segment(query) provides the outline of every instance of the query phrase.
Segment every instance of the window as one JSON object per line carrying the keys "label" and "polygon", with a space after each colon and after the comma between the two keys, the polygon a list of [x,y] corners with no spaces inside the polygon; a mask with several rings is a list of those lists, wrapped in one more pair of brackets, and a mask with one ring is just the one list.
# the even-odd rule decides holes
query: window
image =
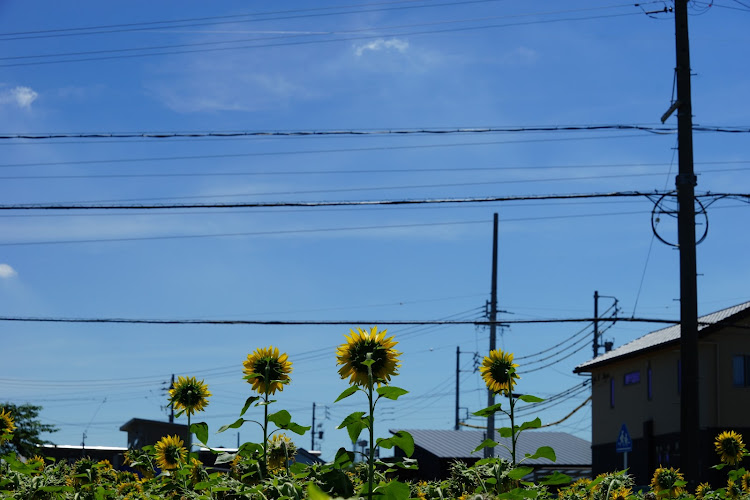
{"label": "window", "polygon": [[750,355],[735,355],[732,360],[733,376],[733,385],[736,387],[750,387]]}
{"label": "window", "polygon": [[610,408],[614,408],[615,406],[614,392],[615,390],[615,382],[614,378],[610,378]]}
{"label": "window", "polygon": [[647,398],[649,401],[652,400],[653,396],[652,391],[652,371],[650,363],[649,363],[647,367]]}
{"label": "window", "polygon": [[640,371],[634,371],[632,372],[626,373],[624,376],[624,385],[631,385],[640,383]]}

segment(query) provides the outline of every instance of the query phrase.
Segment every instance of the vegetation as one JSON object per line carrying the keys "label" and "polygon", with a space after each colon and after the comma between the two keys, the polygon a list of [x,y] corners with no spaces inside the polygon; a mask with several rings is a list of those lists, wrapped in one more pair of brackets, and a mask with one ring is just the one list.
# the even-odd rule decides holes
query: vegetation
{"label": "vegetation", "polygon": [[41,446],[50,442],[40,438],[42,433],[53,433],[57,431],[56,427],[47,424],[41,423],[38,416],[43,407],[29,404],[17,405],[6,402],[0,405],[0,436],[8,427],[8,419],[12,420],[14,429],[8,433],[10,437],[6,439],[0,438],[0,457],[12,452],[24,457],[31,457],[38,453]]}
{"label": "vegetation", "polygon": [[[399,481],[399,471],[418,468],[414,460],[404,458],[394,464],[376,460],[373,447],[399,448],[410,458],[415,442],[406,431],[374,441],[374,407],[381,398],[396,400],[408,391],[389,384],[398,373],[400,353],[393,348],[397,343],[375,327],[369,330],[357,329],[336,351],[342,379],[348,378],[350,387],[339,396],[338,401],[362,391],[367,399],[367,410],[349,414],[340,425],[354,442],[365,429],[370,433],[370,450],[355,462],[355,453],[341,448],[330,463],[308,466],[294,462],[296,447],[287,432],[303,435],[309,428],[294,423],[286,410],[270,412],[271,396],[291,382],[292,363],[274,347],[257,349],[244,363],[245,378],[256,394],[247,399],[236,421],[219,429],[219,433],[251,422],[262,427],[263,443],[244,443],[235,454],[216,451],[216,467],[207,467],[190,454],[178,436],[166,436],[153,446],[126,452],[124,460],[130,471],[115,470],[109,462],[83,458],[72,464],[51,461],[17,446],[19,432],[25,443],[39,443],[38,434],[52,429],[37,422],[38,406],[21,411],[9,404],[0,410],[0,445],[6,450],[0,458],[0,497],[10,499],[119,500],[134,499],[228,499],[328,500],[335,499],[424,500],[653,500],[679,498],[689,500],[750,500],[750,474],[741,465],[748,453],[740,434],[729,430],[716,436],[715,446],[720,462],[715,469],[727,469],[726,485],[701,484],[692,492],[679,470],[659,466],[647,491],[637,491],[631,476],[622,470],[572,482],[567,475],[555,473],[534,483],[524,480],[533,469],[522,464],[534,458],[556,459],[554,449],[544,446],[532,454],[517,456],[516,443],[521,432],[542,426],[539,419],[516,424],[515,405],[542,401],[534,396],[513,394],[518,378],[512,354],[494,350],[483,360],[482,375],[488,388],[507,400],[474,413],[485,417],[501,411],[508,416],[511,426],[498,429],[499,435],[509,439],[509,460],[494,458],[480,460],[471,466],[454,461],[448,478],[440,481]],[[182,376],[170,393],[170,403],[188,418],[207,407],[210,393],[203,381]],[[203,422],[188,424],[200,445],[208,447],[209,427]],[[247,411],[262,411],[262,420],[245,419]],[[503,445],[488,439],[475,450]]]}

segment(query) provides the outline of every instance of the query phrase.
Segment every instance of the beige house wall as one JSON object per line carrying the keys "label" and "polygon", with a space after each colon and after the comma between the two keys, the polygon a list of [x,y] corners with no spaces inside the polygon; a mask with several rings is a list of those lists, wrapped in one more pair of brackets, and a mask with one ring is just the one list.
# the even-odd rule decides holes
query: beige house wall
{"label": "beige house wall", "polygon": [[[654,436],[680,432],[680,396],[678,385],[679,344],[675,344],[601,367],[592,370],[592,445],[612,443],[616,440],[623,422],[627,427],[632,439],[643,438],[643,423],[652,419]],[[750,387],[733,387],[732,358],[736,355],[750,355],[750,331],[746,329],[731,327],[700,340],[699,348],[700,427],[730,429],[750,426]],[[639,373],[640,382],[625,385],[625,375]],[[610,382],[614,380],[614,408],[610,404]],[[651,372],[651,398],[648,397],[648,372],[650,366]]]}

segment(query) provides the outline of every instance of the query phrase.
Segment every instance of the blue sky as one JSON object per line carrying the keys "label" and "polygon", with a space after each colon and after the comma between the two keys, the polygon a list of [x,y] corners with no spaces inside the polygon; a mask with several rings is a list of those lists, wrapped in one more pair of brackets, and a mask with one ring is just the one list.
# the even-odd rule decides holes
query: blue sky
{"label": "blue sky", "polygon": [[[208,444],[234,446],[237,433],[212,434],[219,426],[234,421],[251,389],[242,379],[242,362],[256,347],[278,346],[294,364],[291,384],[277,398],[299,424],[310,425],[313,401],[324,432],[323,458],[330,458],[349,438],[335,426],[349,413],[366,407],[363,397],[332,404],[345,385],[336,372],[335,348],[358,321],[481,320],[490,291],[493,212],[499,214],[499,306],[504,320],[591,317],[594,291],[618,298],[622,317],[679,318],[678,252],[652,237],[652,200],[627,198],[390,206],[164,210],[4,211],[0,214],[0,313],[1,317],[352,321],[351,325],[261,326],[154,325],[0,322],[4,354],[0,369],[0,400],[43,405],[42,419],[61,430],[48,438],[66,444],[125,445],[120,426],[132,417],[166,419],[164,385],[172,374],[203,378],[213,394],[203,418],[213,431]],[[673,96],[674,24],[670,13],[645,14],[672,5],[668,2],[624,3],[417,0],[372,3],[182,2],[178,10],[162,3],[130,1],[126,7],[96,2],[0,2],[0,130],[3,134],[358,131],[371,132],[613,124],[657,127]],[[660,192],[674,189],[676,134],[633,130],[276,136],[139,139],[6,139],[0,142],[0,205],[377,201],[618,192]],[[395,404],[382,404],[375,420],[379,436],[394,428],[453,428],[456,351],[487,353],[489,331],[472,325],[388,326],[404,355],[395,384],[411,392]],[[694,124],[711,127],[748,127],[748,8],[737,0],[690,4]],[[591,357],[590,324],[513,325],[500,334],[497,344],[521,357],[521,391],[552,397],[585,381],[571,370]],[[724,198],[709,207],[710,232],[698,248],[699,308],[702,315],[749,299],[747,203]],[[695,132],[696,192],[748,193],[748,133]],[[461,356],[461,406],[476,412],[487,400],[469,353]],[[656,328],[647,324],[618,322],[604,334],[618,346]],[[587,399],[586,389],[539,412],[544,422],[560,420]],[[590,412],[587,405],[555,428],[589,439]],[[567,350],[551,358],[538,353],[572,337]],[[662,216],[659,235],[674,240],[674,222]],[[240,430],[241,441],[259,438],[248,425]],[[310,447],[308,434],[298,444]]]}

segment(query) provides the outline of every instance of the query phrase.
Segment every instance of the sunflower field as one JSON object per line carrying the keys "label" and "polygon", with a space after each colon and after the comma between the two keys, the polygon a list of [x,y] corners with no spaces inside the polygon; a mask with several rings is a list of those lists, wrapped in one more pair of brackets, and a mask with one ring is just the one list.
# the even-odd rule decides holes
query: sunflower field
{"label": "sunflower field", "polygon": [[[206,466],[188,448],[179,436],[165,436],[152,446],[128,450],[124,456],[128,470],[116,470],[110,462],[83,458],[72,464],[39,456],[24,458],[11,454],[0,457],[0,496],[9,499],[133,500],[140,499],[351,499],[406,500],[410,499],[605,500],[658,500],[663,499],[750,500],[750,474],[742,466],[743,459],[749,455],[741,435],[733,431],[721,432],[714,441],[720,463],[714,468],[727,471],[725,485],[698,484],[693,490],[677,468],[658,467],[647,487],[637,488],[627,471],[617,471],[573,482],[568,476],[556,472],[536,482],[523,480],[533,471],[523,461],[543,457],[555,461],[554,449],[544,446],[532,454],[517,457],[516,444],[521,432],[542,426],[539,419],[516,423],[515,405],[543,401],[535,396],[512,393],[518,379],[512,353],[494,350],[485,357],[479,370],[485,383],[502,401],[474,414],[485,417],[501,412],[509,418],[510,426],[496,430],[510,439],[507,450],[511,459],[485,458],[470,466],[458,460],[451,465],[449,477],[440,481],[404,481],[402,472],[419,467],[411,458],[415,441],[403,430],[388,438],[375,438],[375,407],[382,398],[396,400],[408,391],[390,384],[400,365],[395,340],[376,328],[351,330],[336,352],[339,375],[350,383],[335,401],[363,393],[363,410],[349,414],[337,428],[345,430],[354,443],[363,432],[369,433],[369,447],[361,458],[341,447],[331,463],[306,465],[293,462],[297,449],[290,434],[304,435],[310,428],[294,423],[286,410],[272,411],[272,396],[291,382],[292,362],[274,346],[254,350],[243,364],[244,377],[254,394],[246,400],[236,421],[220,428],[219,433],[253,422],[263,430],[262,443],[245,442],[234,454],[212,449],[216,459],[212,466]],[[200,446],[207,448],[209,430],[205,422],[192,423],[192,418],[207,407],[211,394],[203,380],[181,375],[169,392],[169,405],[188,419],[188,428]],[[11,414],[0,408],[0,444],[12,438],[16,426]],[[406,457],[385,463],[375,457],[375,448],[401,449]],[[476,450],[503,445],[487,438]],[[256,420],[244,418],[251,409],[263,416]]]}

